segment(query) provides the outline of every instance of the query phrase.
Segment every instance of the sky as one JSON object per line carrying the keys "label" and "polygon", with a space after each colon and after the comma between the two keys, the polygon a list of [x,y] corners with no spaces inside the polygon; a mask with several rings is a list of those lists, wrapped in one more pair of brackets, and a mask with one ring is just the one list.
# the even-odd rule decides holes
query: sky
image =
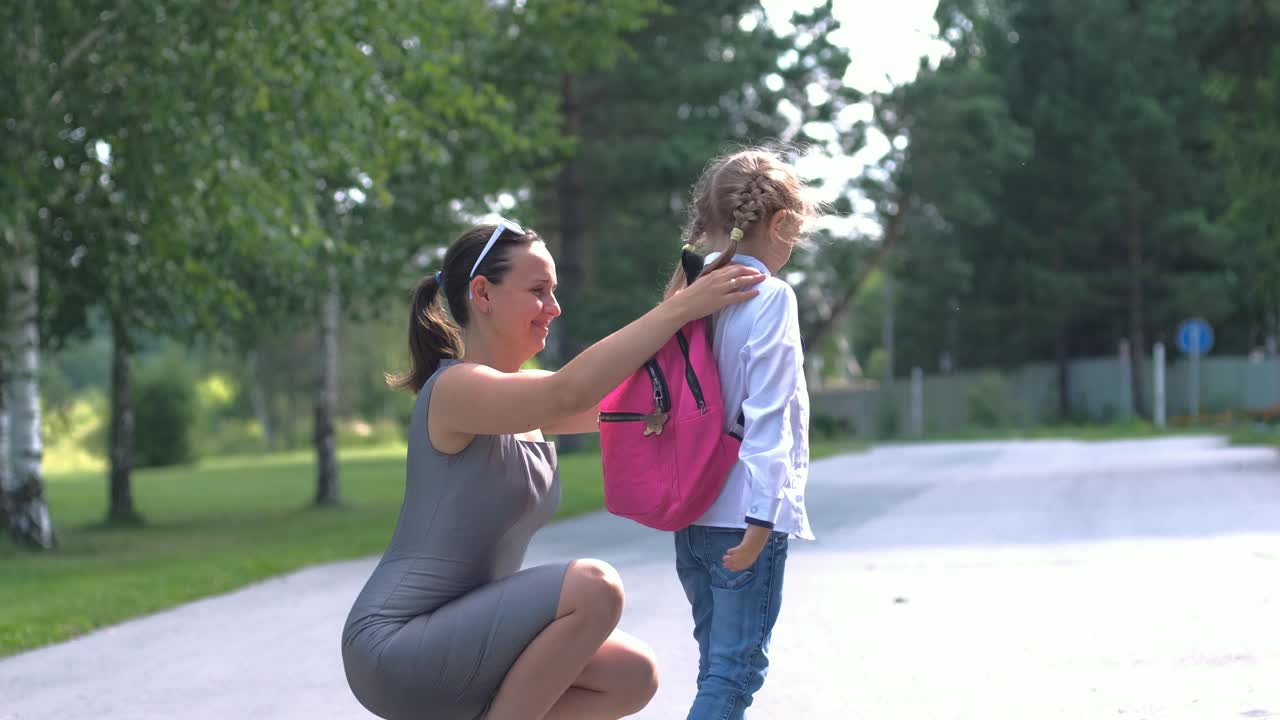
{"label": "sky", "polygon": [[[936,37],[937,27],[933,19],[938,0],[835,0],[834,12],[842,27],[832,34],[831,40],[849,50],[853,62],[845,78],[846,82],[864,91],[887,90],[892,85],[908,81],[914,78],[919,56],[926,55],[935,57],[946,48]],[[807,10],[819,4],[816,0],[762,0],[771,24],[782,31],[790,29],[789,18],[793,12]]]}
{"label": "sky", "polygon": [[[933,19],[938,0],[835,0],[834,10],[841,27],[831,35],[832,42],[847,49],[853,60],[844,78],[845,83],[866,93],[884,91],[915,78],[921,56],[927,56],[935,64],[947,51],[947,45],[937,38],[937,26]],[[798,162],[798,168],[804,176],[824,179],[824,188],[818,193],[823,200],[832,200],[849,179],[857,177],[865,166],[883,156],[889,147],[887,139],[877,133],[868,137],[866,146],[854,157],[831,157],[813,152]],[[780,32],[789,31],[792,12],[808,10],[817,4],[817,0],[763,0],[768,22]],[[837,235],[855,231],[878,236],[879,226],[869,215],[870,208],[864,202],[859,208],[861,217],[842,222],[826,223]],[[870,119],[870,106],[862,105],[848,110],[839,120],[842,124]],[[809,128],[812,135],[822,136],[821,128]]]}

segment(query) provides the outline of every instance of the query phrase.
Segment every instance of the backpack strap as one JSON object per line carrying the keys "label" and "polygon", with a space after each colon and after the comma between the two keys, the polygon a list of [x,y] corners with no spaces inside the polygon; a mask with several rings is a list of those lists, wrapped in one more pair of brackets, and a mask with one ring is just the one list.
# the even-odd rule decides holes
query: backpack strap
{"label": "backpack strap", "polygon": [[[681,265],[686,275],[686,286],[691,285],[700,275],[705,266],[705,257],[693,251],[692,246],[686,244],[682,250]],[[742,441],[745,431],[745,417],[743,411],[740,409],[734,426],[730,427],[729,434],[737,439]],[[711,327],[712,321],[708,318],[708,331]]]}
{"label": "backpack strap", "polygon": [[692,250],[691,246],[687,245],[682,249],[681,264],[685,273],[687,285],[692,285],[703,269],[705,264],[705,258]]}

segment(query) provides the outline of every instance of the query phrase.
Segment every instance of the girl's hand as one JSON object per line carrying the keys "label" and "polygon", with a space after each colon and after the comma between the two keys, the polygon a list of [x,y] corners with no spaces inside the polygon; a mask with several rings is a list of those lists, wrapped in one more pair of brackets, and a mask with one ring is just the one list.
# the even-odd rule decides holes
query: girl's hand
{"label": "girl's hand", "polygon": [[758,295],[759,291],[753,287],[768,276],[748,266],[736,265],[729,265],[718,270],[701,276],[690,286],[682,290],[667,301],[676,304],[687,322],[710,315],[723,308],[746,301]]}
{"label": "girl's hand", "polygon": [[723,559],[724,564],[727,569],[734,572],[742,572],[753,565],[770,537],[771,529],[755,525],[749,525],[745,532],[743,540],[738,546],[729,549]]}

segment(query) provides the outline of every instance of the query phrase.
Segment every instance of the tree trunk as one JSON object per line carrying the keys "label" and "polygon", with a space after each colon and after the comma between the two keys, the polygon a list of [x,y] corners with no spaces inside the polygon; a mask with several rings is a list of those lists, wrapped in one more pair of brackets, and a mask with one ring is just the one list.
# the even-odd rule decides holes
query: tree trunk
{"label": "tree trunk", "polygon": [[1138,207],[1135,203],[1130,206],[1128,237],[1130,322],[1131,344],[1131,383],[1134,411],[1139,417],[1150,418],[1150,412],[1146,401],[1145,366],[1146,338],[1145,340],[1142,274],[1142,259],[1143,241]]}
{"label": "tree trunk", "polygon": [[125,320],[117,310],[111,310],[112,345],[109,497],[108,524],[140,524],[143,520],[134,507],[131,484],[135,428],[135,418],[133,404],[132,342]]}
{"label": "tree trunk", "polygon": [[837,338],[837,345],[843,378],[846,382],[851,384],[857,382],[862,376],[862,369],[853,352],[849,338],[850,333],[841,333]]}
{"label": "tree trunk", "polygon": [[9,386],[6,374],[8,365],[8,348],[6,334],[7,328],[0,328],[0,528],[10,531],[16,527],[9,519],[11,514],[10,499],[16,488],[16,477],[12,471],[11,438],[10,416],[7,401]]}
{"label": "tree trunk", "polygon": [[34,238],[25,224],[20,221],[8,237],[13,249],[12,276],[9,282],[7,323],[0,330],[6,337],[0,344],[0,392],[8,396],[0,403],[0,413],[5,419],[0,431],[5,435],[3,457],[4,467],[0,471],[0,513],[14,538],[22,544],[41,549],[52,549],[57,543],[44,492],[42,470],[42,442],[39,385],[38,264]]}
{"label": "tree trunk", "polygon": [[341,298],[337,280],[337,269],[331,265],[328,269],[328,287],[322,306],[320,341],[320,375],[315,399],[314,416],[314,441],[317,463],[317,480],[315,502],[319,505],[336,505],[340,501],[336,452],[335,416],[337,409],[338,383],[338,325]]}
{"label": "tree trunk", "polygon": [[[559,226],[560,254],[557,265],[559,275],[561,304],[572,312],[578,312],[587,279],[586,271],[588,249],[585,239],[585,221],[580,184],[575,158],[569,157],[562,163],[557,179],[556,186]],[[575,77],[568,72],[561,76],[561,93],[562,137],[576,138],[580,127],[580,107],[576,96]],[[559,323],[563,332],[558,339],[555,361],[559,365],[566,363],[582,349],[582,341],[569,322]],[[561,452],[569,453],[582,449],[586,439],[576,435],[567,435],[559,438],[558,445]]]}

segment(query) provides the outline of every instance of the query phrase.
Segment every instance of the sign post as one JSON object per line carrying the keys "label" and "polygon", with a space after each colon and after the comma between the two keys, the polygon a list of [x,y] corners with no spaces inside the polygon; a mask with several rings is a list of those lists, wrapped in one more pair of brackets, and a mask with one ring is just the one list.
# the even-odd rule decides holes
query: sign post
{"label": "sign post", "polygon": [[1200,412],[1200,358],[1212,349],[1214,342],[1214,335],[1211,326],[1201,318],[1192,318],[1183,322],[1178,328],[1177,343],[1180,350],[1190,358],[1190,369],[1188,381],[1189,403],[1189,412],[1193,419],[1198,419]]}

